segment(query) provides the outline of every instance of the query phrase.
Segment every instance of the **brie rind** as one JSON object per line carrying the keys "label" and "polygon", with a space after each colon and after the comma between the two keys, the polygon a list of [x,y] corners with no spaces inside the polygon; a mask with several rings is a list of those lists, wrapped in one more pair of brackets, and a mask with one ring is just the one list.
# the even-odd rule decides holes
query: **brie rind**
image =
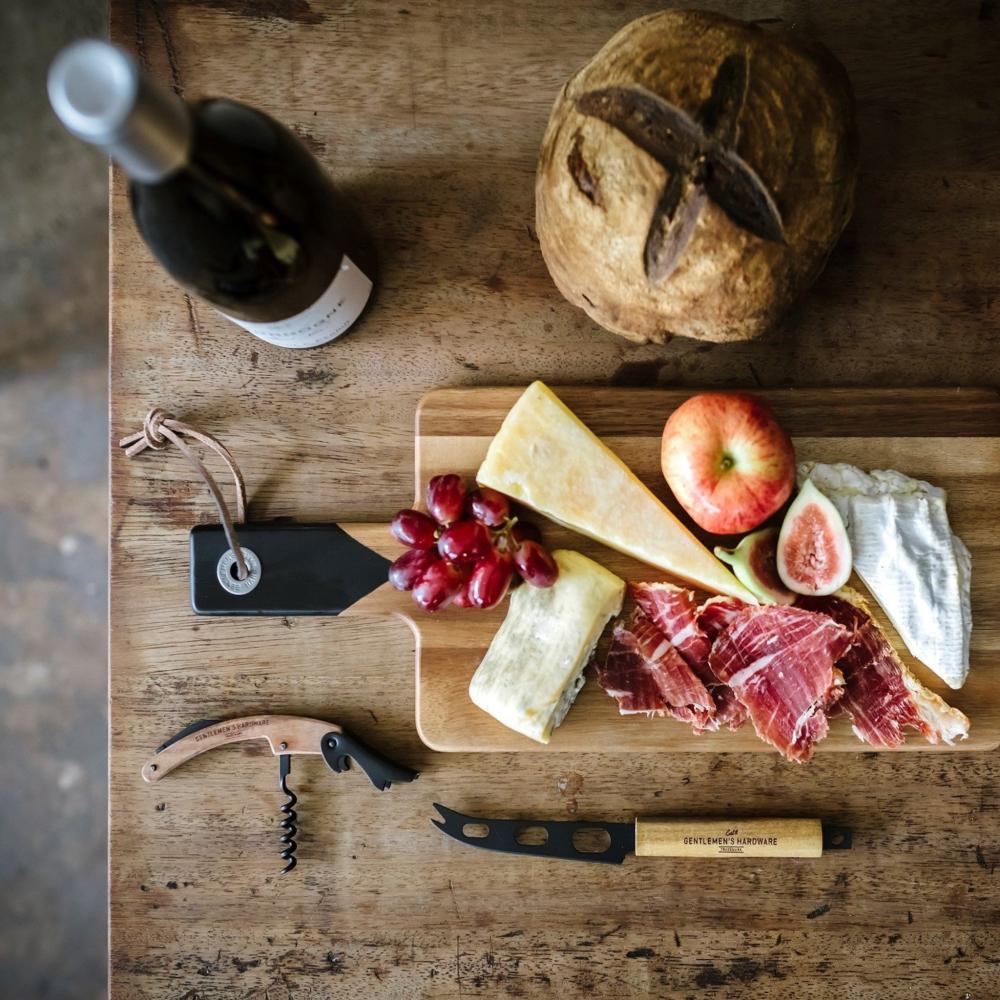
{"label": "brie rind", "polygon": [[960,539],[952,533],[946,509],[946,491],[893,470],[875,470],[869,474],[851,465],[806,462],[798,466],[799,483],[808,479],[833,502],[845,523],[854,554],[854,568],[887,615],[909,651],[954,689],[960,688],[968,675],[971,626],[971,555]]}
{"label": "brie rind", "polygon": [[559,568],[559,577],[549,589],[523,584],[511,594],[508,612],[470,683],[469,692],[472,701],[502,724],[541,743],[548,743],[553,729],[561,723],[584,683],[583,671],[608,620],[620,612],[625,589],[625,581],[576,551],[558,550],[552,553]]}

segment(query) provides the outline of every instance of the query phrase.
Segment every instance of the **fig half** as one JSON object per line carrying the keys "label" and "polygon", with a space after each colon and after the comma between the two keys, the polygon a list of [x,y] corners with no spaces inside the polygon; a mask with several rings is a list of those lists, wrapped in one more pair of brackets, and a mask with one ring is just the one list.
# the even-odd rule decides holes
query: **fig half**
{"label": "fig half", "polygon": [[824,596],[834,593],[847,582],[852,570],[852,549],[842,518],[833,503],[807,478],[789,509],[781,526],[777,546],[777,568],[781,581],[795,593],[812,596]]}
{"label": "fig half", "polygon": [[713,551],[719,559],[731,566],[738,580],[764,604],[792,604],[797,595],[783,585],[778,573],[776,557],[779,528],[769,527],[754,532],[744,537],[734,550],[718,546]]}

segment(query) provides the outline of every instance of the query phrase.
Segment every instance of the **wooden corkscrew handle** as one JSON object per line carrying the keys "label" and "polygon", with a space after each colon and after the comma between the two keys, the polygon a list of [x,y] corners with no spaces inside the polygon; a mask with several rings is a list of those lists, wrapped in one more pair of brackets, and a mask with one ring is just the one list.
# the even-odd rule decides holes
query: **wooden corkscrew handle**
{"label": "wooden corkscrew handle", "polygon": [[161,746],[150,760],[143,765],[141,773],[147,783],[157,782],[185,762],[205,752],[226,744],[261,739],[267,740],[272,753],[277,756],[291,754],[321,754],[323,737],[332,733],[344,733],[339,725],[321,720],[297,716],[259,715],[249,717],[209,721],[194,724]]}
{"label": "wooden corkscrew handle", "polygon": [[760,818],[736,819],[714,818],[692,819],[637,819],[635,823],[635,855],[640,856],[675,857],[764,858],[816,858],[822,855],[824,843],[823,826],[818,819]]}

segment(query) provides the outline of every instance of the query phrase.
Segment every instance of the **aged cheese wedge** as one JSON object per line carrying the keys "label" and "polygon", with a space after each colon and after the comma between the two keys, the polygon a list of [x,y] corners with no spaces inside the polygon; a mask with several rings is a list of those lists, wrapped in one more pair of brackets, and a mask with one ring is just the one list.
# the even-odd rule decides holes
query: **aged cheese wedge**
{"label": "aged cheese wedge", "polygon": [[507,495],[570,528],[711,593],[731,595],[753,605],[759,602],[676,518],[608,447],[603,444],[541,381],[529,386],[511,409],[492,442],[477,475],[478,481]]}
{"label": "aged cheese wedge", "polygon": [[524,584],[513,592],[505,619],[473,677],[469,689],[472,702],[506,726],[541,743],[549,743],[553,729],[561,723],[584,682],[583,671],[608,620],[620,612],[625,588],[624,580],[578,552],[557,549],[553,554],[560,571],[555,585],[543,589]]}

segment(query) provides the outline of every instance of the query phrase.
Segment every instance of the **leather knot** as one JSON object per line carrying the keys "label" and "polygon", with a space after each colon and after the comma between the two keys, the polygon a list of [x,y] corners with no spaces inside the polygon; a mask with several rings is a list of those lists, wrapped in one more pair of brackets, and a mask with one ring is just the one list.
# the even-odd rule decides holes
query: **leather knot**
{"label": "leather knot", "polygon": [[162,426],[165,421],[177,419],[161,407],[153,407],[146,415],[143,422],[143,440],[146,447],[155,450],[163,450],[168,446],[169,442],[162,432]]}
{"label": "leather knot", "polygon": [[[152,407],[145,416],[142,429],[122,438],[119,443],[128,458],[136,457],[146,449],[163,450],[171,443],[181,451],[205,482],[216,505],[228,543],[235,559],[238,580],[245,580],[249,573],[236,533],[234,523],[242,523],[246,516],[246,492],[242,474],[228,450],[215,438],[180,421],[162,407]],[[195,440],[215,452],[224,462],[232,475],[236,491],[236,517],[231,516],[216,480],[200,459],[185,442],[185,437]]]}

